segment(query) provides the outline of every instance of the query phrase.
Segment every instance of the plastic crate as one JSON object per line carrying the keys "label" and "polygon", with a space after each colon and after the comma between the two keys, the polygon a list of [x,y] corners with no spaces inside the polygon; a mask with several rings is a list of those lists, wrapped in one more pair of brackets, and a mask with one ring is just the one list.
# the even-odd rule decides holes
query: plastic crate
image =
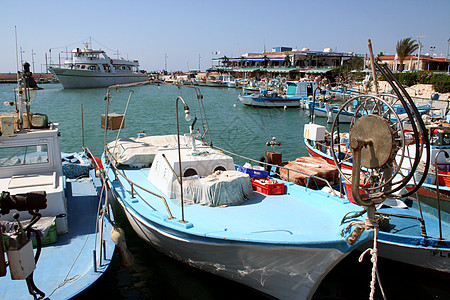
{"label": "plastic crate", "polygon": [[268,176],[268,172],[263,170],[259,170],[248,168],[241,166],[239,166],[238,169],[239,172],[242,172],[248,174],[252,178],[267,178]]}
{"label": "plastic crate", "polygon": [[[352,203],[357,204],[355,200],[353,198],[351,190],[351,184],[347,183],[349,182],[344,181],[344,184],[345,192],[347,196],[348,201]],[[362,189],[360,189],[364,187],[364,185],[360,185],[359,194],[361,195],[366,193],[368,192]],[[371,185],[366,183],[365,188],[367,188],[371,187]]]}
{"label": "plastic crate", "polygon": [[[438,175],[438,181],[440,186],[450,186],[450,172],[439,172]],[[445,176],[442,176],[443,175]]]}
{"label": "plastic crate", "polygon": [[[56,224],[54,221],[48,232],[46,236],[41,239],[42,245],[53,244],[51,243],[56,243],[58,238],[57,237],[57,231]],[[34,247],[37,246],[37,243],[35,239],[34,240],[33,238],[32,243]]]}
{"label": "plastic crate", "polygon": [[268,178],[261,178],[257,179],[252,179],[252,186],[255,191],[268,195],[280,195],[285,193],[285,184],[283,183],[279,183],[275,181]]}

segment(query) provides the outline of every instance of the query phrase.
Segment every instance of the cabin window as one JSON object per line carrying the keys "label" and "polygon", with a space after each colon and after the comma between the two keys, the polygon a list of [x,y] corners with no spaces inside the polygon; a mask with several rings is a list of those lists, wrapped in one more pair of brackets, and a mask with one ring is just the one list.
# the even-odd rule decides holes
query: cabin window
{"label": "cabin window", "polygon": [[33,145],[14,147],[10,147],[0,148],[0,167],[4,167],[22,165],[31,165],[47,163],[49,162],[48,148],[47,144],[40,144],[38,145]]}
{"label": "cabin window", "polygon": [[307,94],[308,96],[313,95],[313,88],[312,84],[308,83],[307,86]]}
{"label": "cabin window", "polygon": [[216,166],[213,172],[214,172],[214,173],[218,171],[226,171],[225,167],[221,166],[217,166],[217,168]]}
{"label": "cabin window", "polygon": [[194,176],[198,174],[196,170],[192,168],[189,168],[185,170],[183,176],[183,177],[187,177]]}
{"label": "cabin window", "polygon": [[296,89],[296,85],[292,84],[288,84],[287,95],[295,95]]}

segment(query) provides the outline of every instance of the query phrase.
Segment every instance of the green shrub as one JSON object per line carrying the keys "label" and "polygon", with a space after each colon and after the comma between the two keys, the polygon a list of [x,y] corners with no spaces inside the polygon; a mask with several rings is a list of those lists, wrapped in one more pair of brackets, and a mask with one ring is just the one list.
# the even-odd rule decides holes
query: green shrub
{"label": "green shrub", "polygon": [[396,73],[394,74],[401,84],[408,86],[412,86],[416,84],[432,84],[435,91],[441,93],[445,93],[450,92],[450,75],[446,74],[439,74],[427,71],[419,71],[417,72],[408,72]]}
{"label": "green shrub", "polygon": [[417,83],[424,84],[430,84],[431,82],[431,80],[434,75],[433,73],[425,71],[420,71],[418,72],[414,72],[417,74],[416,85]]}
{"label": "green shrub", "polygon": [[411,86],[416,84],[417,82],[417,76],[416,72],[404,72],[400,73],[396,73],[396,75],[401,84],[408,86]]}
{"label": "green shrub", "polygon": [[435,91],[441,93],[449,93],[450,91],[450,75],[444,74],[434,74],[430,81],[431,85],[432,84]]}

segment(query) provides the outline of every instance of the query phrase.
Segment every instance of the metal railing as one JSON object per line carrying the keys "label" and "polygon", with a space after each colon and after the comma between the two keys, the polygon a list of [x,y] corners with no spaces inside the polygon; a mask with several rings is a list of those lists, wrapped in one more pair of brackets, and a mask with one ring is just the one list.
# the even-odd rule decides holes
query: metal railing
{"label": "metal railing", "polygon": [[[105,148],[105,152],[109,161],[109,166],[111,166],[116,177],[117,179],[117,175],[119,175],[123,178],[130,184],[131,191],[131,198],[135,198],[134,193],[135,193],[134,188],[135,187],[136,187],[150,194],[159,198],[163,201],[169,215],[169,219],[174,219],[165,197],[149,190],[136,183],[131,180],[123,173],[117,168],[116,163],[117,161],[114,156],[110,153],[108,149]],[[112,160],[116,161],[114,162]],[[144,202],[147,204],[145,201]]]}

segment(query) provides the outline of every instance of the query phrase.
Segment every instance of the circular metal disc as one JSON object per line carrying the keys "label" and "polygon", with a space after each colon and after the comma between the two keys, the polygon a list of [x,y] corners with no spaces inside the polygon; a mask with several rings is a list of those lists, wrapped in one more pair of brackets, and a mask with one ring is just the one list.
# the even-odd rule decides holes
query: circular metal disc
{"label": "circular metal disc", "polygon": [[393,133],[386,119],[378,115],[365,115],[358,119],[350,131],[350,140],[355,139],[366,141],[372,141],[369,144],[361,149],[361,166],[367,168],[379,168],[385,165],[390,160],[393,150]]}

